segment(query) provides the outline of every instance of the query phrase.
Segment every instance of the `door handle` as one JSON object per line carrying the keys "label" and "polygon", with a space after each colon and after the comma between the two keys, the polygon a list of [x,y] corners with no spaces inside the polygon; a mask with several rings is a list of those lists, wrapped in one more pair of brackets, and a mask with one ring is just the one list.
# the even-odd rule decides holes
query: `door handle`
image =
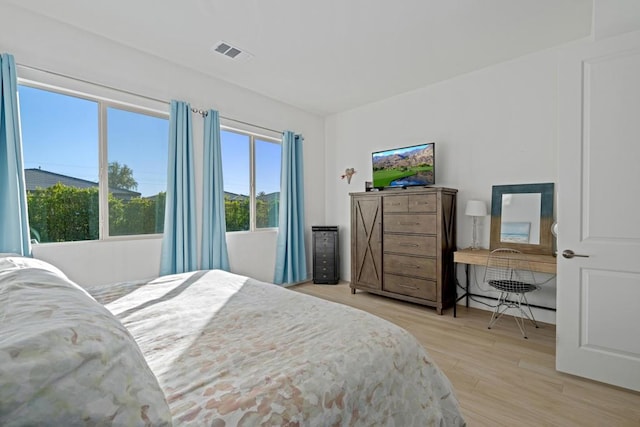
{"label": "door handle", "polygon": [[570,259],[576,257],[582,257],[586,258],[590,256],[588,255],[580,254],[576,254],[573,250],[569,249],[567,249],[562,252],[562,256],[565,258]]}

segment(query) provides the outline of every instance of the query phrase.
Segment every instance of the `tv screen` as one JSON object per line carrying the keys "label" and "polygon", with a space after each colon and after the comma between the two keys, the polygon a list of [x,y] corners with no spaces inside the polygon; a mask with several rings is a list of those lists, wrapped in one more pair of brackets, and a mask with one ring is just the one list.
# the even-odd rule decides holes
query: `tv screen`
{"label": "tv screen", "polygon": [[417,145],[374,152],[372,155],[373,177],[373,187],[378,188],[394,187],[427,186],[435,184],[435,144],[434,142]]}

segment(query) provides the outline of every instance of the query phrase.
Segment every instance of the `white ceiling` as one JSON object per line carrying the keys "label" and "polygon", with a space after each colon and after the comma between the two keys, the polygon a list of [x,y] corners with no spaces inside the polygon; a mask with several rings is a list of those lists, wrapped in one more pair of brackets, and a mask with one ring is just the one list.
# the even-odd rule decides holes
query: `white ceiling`
{"label": "white ceiling", "polygon": [[[319,115],[331,114],[383,99],[516,57],[588,36],[591,31],[592,0],[225,0],[110,0],[98,1],[76,0],[6,0],[12,4],[251,90]],[[234,61],[210,50],[221,39],[252,54],[252,59]]]}

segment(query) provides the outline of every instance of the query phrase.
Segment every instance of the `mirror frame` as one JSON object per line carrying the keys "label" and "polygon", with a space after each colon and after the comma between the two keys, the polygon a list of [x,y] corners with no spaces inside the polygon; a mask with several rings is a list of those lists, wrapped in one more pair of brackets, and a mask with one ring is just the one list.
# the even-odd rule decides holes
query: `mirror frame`
{"label": "mirror frame", "polygon": [[[499,248],[510,248],[518,250],[524,253],[534,254],[549,255],[553,255],[553,237],[551,231],[551,227],[553,223],[554,183],[537,183],[535,184],[497,185],[492,186],[491,218],[490,239],[490,249],[493,250]],[[540,224],[540,235],[539,244],[519,243],[502,242],[500,238],[502,222],[502,196],[505,194],[519,194],[522,193],[541,193]]]}

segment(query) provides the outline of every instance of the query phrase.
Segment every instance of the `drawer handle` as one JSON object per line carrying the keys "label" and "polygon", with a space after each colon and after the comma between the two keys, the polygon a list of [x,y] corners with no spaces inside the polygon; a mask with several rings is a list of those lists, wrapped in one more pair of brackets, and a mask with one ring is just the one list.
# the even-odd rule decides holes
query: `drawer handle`
{"label": "drawer handle", "polygon": [[398,284],[399,287],[415,290],[417,290],[420,288],[411,286],[408,285]]}
{"label": "drawer handle", "polygon": [[408,264],[400,264],[404,267],[418,269],[422,268],[418,265]]}
{"label": "drawer handle", "polygon": [[399,245],[399,246],[406,247],[419,247],[419,245],[417,244],[402,243],[400,244]]}
{"label": "drawer handle", "polygon": [[414,225],[420,225],[420,222],[399,222],[399,225],[403,225],[407,226]]}

